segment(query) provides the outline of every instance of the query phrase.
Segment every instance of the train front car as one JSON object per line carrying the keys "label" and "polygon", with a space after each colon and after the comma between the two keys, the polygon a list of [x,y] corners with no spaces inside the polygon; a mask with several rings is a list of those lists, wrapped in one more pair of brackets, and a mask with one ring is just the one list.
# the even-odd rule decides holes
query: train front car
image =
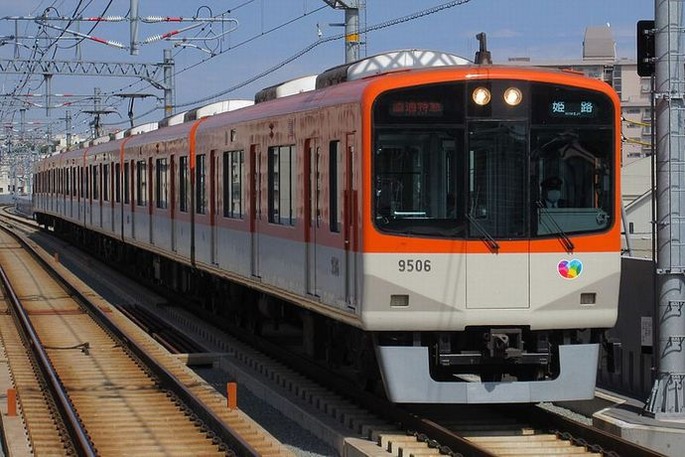
{"label": "train front car", "polygon": [[620,108],[616,94],[607,84],[570,73],[495,67],[472,67],[399,73],[370,84],[365,97],[365,175],[363,246],[363,326],[374,333],[376,352],[388,397],[395,402],[444,403],[529,402],[591,398],[594,392],[601,331],[616,323],[620,268],[619,169],[620,141]]}

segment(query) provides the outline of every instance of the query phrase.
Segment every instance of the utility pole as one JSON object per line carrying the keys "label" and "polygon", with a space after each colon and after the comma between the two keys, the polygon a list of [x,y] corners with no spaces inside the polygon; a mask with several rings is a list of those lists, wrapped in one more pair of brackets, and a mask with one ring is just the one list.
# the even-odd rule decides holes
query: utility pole
{"label": "utility pole", "polygon": [[52,87],[51,83],[52,79],[52,74],[46,73],[44,74],[45,90],[45,113],[46,117],[50,117],[50,109],[51,97]]}
{"label": "utility pole", "polygon": [[20,108],[20,141],[22,141],[22,143],[24,139],[26,120],[26,109],[27,108],[24,107]]}
{"label": "utility pole", "polygon": [[130,25],[130,55],[138,55],[138,0],[130,0],[130,11],[129,15]]}
{"label": "utility pole", "polygon": [[343,9],[345,12],[345,24],[330,24],[333,25],[340,25],[345,27],[345,62],[347,63],[359,60],[360,56],[360,29],[359,25],[360,9],[360,0],[324,0],[325,3],[336,9]]}
{"label": "utility pole", "polygon": [[171,116],[173,114],[174,100],[174,83],[173,79],[174,69],[174,61],[172,57],[171,49],[164,49],[163,71],[164,77],[164,111],[165,117]]}
{"label": "utility pole", "polygon": [[70,110],[66,110],[65,116],[66,128],[66,144],[67,150],[69,150],[72,144],[72,119]]}
{"label": "utility pole", "polygon": [[655,68],[656,148],[657,218],[656,225],[658,253],[656,266],[658,298],[658,305],[655,314],[658,338],[656,354],[657,370],[655,382],[644,410],[645,414],[660,419],[685,419],[685,405],[683,383],[685,376],[685,168],[685,84],[684,66],[685,62],[682,30],[683,24],[683,0],[655,0]]}

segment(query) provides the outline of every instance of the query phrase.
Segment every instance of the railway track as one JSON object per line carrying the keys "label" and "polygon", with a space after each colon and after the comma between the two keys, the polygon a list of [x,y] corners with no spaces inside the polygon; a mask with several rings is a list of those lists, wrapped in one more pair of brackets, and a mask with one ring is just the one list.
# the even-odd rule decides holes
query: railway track
{"label": "railway track", "polygon": [[[286,350],[281,342],[257,342],[248,334],[233,329],[240,338],[260,350],[261,355],[252,351],[235,349],[241,354],[234,356],[246,371],[256,372],[267,382],[271,381],[292,403],[280,412],[286,415],[298,403],[304,409],[311,408],[347,429],[347,436],[360,436],[377,444],[384,451],[396,456],[416,455],[436,457],[440,455],[488,457],[497,456],[596,456],[655,457],[661,454],[533,405],[485,406],[449,405],[398,406],[355,388],[351,382]],[[173,307],[168,307],[165,312],[177,315],[177,321],[189,332],[197,332],[194,338],[200,340],[204,336],[220,345],[213,350],[222,351],[224,347],[239,348],[241,343],[233,341],[226,343],[230,337],[222,336],[220,330],[207,335],[206,326],[193,317]],[[339,454],[345,455],[344,446],[338,446]],[[367,455],[380,455],[367,450]]]}
{"label": "railway track", "polygon": [[[0,230],[0,263],[3,267],[4,291],[0,317],[2,337],[31,449],[37,455],[67,455],[75,453],[82,455],[293,455],[238,410],[227,410],[224,397],[196,377],[181,363],[119,313],[86,289],[78,291],[59,282],[43,262],[29,254],[17,239]],[[25,335],[21,335],[13,321],[23,313]],[[37,351],[31,356],[24,352],[25,342]],[[37,375],[33,363],[41,367],[42,376]],[[50,383],[56,387],[48,392],[44,387]],[[10,313],[10,303],[17,308]]]}
{"label": "railway track", "polygon": [[[288,353],[278,341],[255,343],[264,354],[260,354],[251,349],[242,348],[240,343],[216,329],[208,329],[201,321],[173,306],[167,306],[159,313],[165,313],[195,341],[207,341],[206,347],[213,352],[231,354],[216,364],[231,363],[231,373],[246,373],[242,384],[268,384],[288,401],[281,401],[283,414],[297,420],[304,413],[318,416],[310,428],[314,433],[326,423],[329,443],[343,456],[354,446],[358,455],[406,455],[436,456],[442,455],[463,456],[564,455],[655,456],[659,454],[581,424],[565,419],[534,406],[498,408],[464,406],[400,408],[363,392],[353,390],[351,383],[317,366],[302,362],[301,357]],[[144,327],[153,328],[157,327],[149,313],[143,313]],[[243,333],[240,338],[246,341],[252,338]]]}

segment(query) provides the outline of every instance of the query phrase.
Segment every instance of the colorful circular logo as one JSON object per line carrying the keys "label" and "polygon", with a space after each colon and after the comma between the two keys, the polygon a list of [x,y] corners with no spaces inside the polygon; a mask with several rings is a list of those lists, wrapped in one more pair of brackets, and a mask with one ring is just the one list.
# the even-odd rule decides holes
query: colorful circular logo
{"label": "colorful circular logo", "polygon": [[563,259],[558,263],[557,268],[558,272],[562,278],[569,279],[574,279],[578,277],[581,273],[583,269],[583,263],[579,259],[575,259],[569,260]]}

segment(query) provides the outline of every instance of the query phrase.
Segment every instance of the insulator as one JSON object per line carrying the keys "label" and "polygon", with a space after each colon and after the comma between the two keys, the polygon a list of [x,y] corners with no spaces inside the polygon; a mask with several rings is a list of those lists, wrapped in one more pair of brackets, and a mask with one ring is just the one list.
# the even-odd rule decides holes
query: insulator
{"label": "insulator", "polygon": [[169,19],[168,17],[158,16],[146,16],[143,20],[146,22],[165,22]]}
{"label": "insulator", "polygon": [[158,34],[157,35],[153,35],[147,38],[143,41],[143,44],[146,44],[161,40],[163,36],[164,35]]}

